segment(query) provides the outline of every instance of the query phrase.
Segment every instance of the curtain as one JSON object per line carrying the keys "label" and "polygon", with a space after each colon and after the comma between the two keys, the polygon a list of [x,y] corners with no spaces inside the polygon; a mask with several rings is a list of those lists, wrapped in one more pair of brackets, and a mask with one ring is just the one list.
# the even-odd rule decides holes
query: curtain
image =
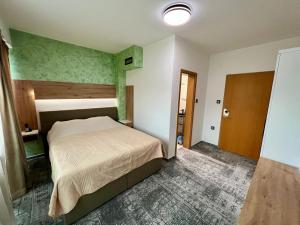
{"label": "curtain", "polygon": [[10,193],[12,198],[14,199],[22,195],[26,192],[26,182],[25,177],[27,176],[28,172],[27,164],[25,154],[23,140],[22,140],[20,128],[18,124],[17,116],[14,105],[9,65],[8,52],[8,48],[3,40],[1,40],[0,47],[0,110],[0,114],[2,119],[3,127],[3,131],[5,151],[5,168],[4,172],[7,174]]}
{"label": "curtain", "polygon": [[15,219],[13,213],[12,203],[10,199],[8,184],[7,178],[5,173],[4,172],[5,165],[4,150],[4,142],[1,117],[0,115],[0,210],[0,224],[2,225],[7,224],[14,225],[15,223]]}

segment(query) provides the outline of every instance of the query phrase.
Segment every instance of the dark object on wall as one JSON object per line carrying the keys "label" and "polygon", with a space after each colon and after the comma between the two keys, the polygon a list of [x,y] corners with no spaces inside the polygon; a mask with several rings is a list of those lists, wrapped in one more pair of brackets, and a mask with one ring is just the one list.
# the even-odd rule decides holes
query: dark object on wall
{"label": "dark object on wall", "polygon": [[125,65],[128,65],[133,63],[133,57],[128,57],[130,58],[126,58],[125,61]]}
{"label": "dark object on wall", "polygon": [[221,103],[221,100],[216,100],[216,103],[219,104]]}
{"label": "dark object on wall", "polygon": [[24,127],[25,125],[25,132],[29,132],[32,131],[32,130],[28,124],[29,123],[25,123]]}
{"label": "dark object on wall", "polygon": [[215,130],[215,126],[211,126],[211,130]]}

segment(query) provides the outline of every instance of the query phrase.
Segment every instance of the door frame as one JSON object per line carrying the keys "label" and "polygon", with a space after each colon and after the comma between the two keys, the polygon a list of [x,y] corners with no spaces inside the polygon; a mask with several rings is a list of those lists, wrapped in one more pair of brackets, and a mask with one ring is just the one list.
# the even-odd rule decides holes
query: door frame
{"label": "door frame", "polygon": [[182,75],[185,74],[189,75],[194,77],[194,81],[193,94],[193,98],[192,111],[191,126],[190,124],[189,131],[190,135],[188,143],[189,143],[189,149],[191,146],[192,135],[193,125],[194,114],[195,104],[196,95],[197,79],[197,73],[185,69],[181,69],[180,72],[179,88],[178,97],[176,116],[176,129],[175,136],[176,134],[175,143],[176,148],[175,155],[176,157],[177,155],[177,139],[178,121],[178,116],[180,104],[181,83],[182,79]]}

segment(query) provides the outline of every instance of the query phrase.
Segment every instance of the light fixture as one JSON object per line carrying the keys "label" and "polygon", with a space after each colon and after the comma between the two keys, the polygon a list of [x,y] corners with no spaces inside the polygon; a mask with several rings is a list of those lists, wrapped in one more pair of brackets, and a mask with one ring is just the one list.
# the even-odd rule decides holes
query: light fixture
{"label": "light fixture", "polygon": [[191,16],[191,7],[184,3],[175,3],[171,5],[170,5],[165,9],[163,14],[164,22],[172,26],[178,26],[184,24],[189,21],[189,20]]}

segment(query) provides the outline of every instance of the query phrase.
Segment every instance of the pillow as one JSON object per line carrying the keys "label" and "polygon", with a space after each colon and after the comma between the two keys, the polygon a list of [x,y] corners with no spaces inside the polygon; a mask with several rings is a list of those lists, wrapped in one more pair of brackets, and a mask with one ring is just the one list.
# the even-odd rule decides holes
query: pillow
{"label": "pillow", "polygon": [[100,117],[94,117],[86,119],[78,119],[66,121],[58,121],[54,123],[52,127],[49,131],[47,136],[48,142],[49,144],[63,137],[64,137],[76,134],[93,132],[98,131],[114,128],[122,126],[121,124],[115,121],[111,118],[107,116],[102,116]]}

